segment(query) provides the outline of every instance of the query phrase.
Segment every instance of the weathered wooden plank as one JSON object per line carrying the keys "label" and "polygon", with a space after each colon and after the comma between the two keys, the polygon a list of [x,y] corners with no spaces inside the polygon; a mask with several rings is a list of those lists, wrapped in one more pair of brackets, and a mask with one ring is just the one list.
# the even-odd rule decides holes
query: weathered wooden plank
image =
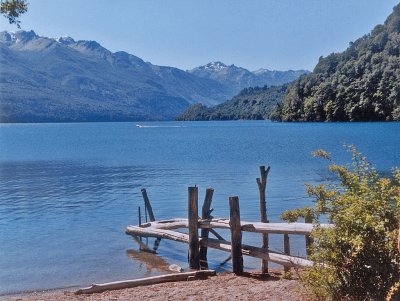
{"label": "weathered wooden plank", "polygon": [[[287,234],[296,234],[301,235],[310,234],[314,227],[314,224],[298,223],[267,223],[253,222],[241,221],[242,231],[261,233]],[[225,219],[214,219],[211,221],[200,221],[200,227],[225,228],[229,228],[229,220]],[[331,227],[332,225],[325,224],[321,224],[321,228]]]}
{"label": "weathered wooden plank", "polygon": [[[214,190],[211,188],[206,189],[206,193],[202,208],[202,214],[201,218],[204,219],[210,219],[211,217],[211,206],[212,198]],[[207,246],[205,245],[200,245],[199,256],[200,264],[200,268],[203,269],[208,269],[207,250]],[[201,232],[201,236],[202,240],[207,239],[209,235],[209,229],[202,229]]]}
{"label": "weathered wooden plank", "polygon": [[188,187],[188,215],[189,237],[189,253],[188,257],[189,263],[189,267],[192,269],[200,269],[199,260],[199,247],[198,224],[198,187]]}
{"label": "weathered wooden plank", "polygon": [[242,236],[240,220],[240,215],[239,198],[236,196],[232,197],[229,197],[230,217],[231,241],[231,246],[232,266],[233,272],[237,275],[243,275],[243,267],[242,244]]}
{"label": "weathered wooden plank", "polygon": [[126,234],[131,235],[142,236],[153,237],[157,238],[158,237],[176,241],[180,242],[189,243],[189,235],[184,233],[179,232],[170,230],[162,229],[151,228],[151,227],[146,228],[134,226],[128,226],[126,229]]}
{"label": "weathered wooden plank", "polygon": [[146,228],[163,229],[171,230],[184,228],[188,228],[188,219],[182,218],[177,218],[173,219],[163,220],[142,224],[141,227]]}
{"label": "weathered wooden plank", "polygon": [[[267,177],[270,169],[269,165],[267,169],[266,170],[264,166],[260,166],[260,169],[261,179],[259,178],[256,179],[257,181],[259,191],[260,207],[260,216],[261,222],[266,223],[268,223],[266,203],[266,187]],[[269,242],[268,233],[263,233],[262,236],[262,248],[264,248],[268,249],[269,247]],[[261,269],[262,273],[268,273],[268,261],[264,260],[263,260],[261,264]]]}
{"label": "weathered wooden plank", "polygon": [[[242,232],[243,231],[260,233],[283,234],[290,234],[303,235],[310,234],[314,227],[314,225],[310,223],[302,223],[298,222],[294,223],[267,223],[253,222],[241,221]],[[178,219],[173,219],[153,222],[151,223],[142,224],[142,227],[150,227],[160,229],[166,229],[170,230],[184,228],[188,228],[188,223],[187,219],[177,218]],[[218,218],[210,220],[199,220],[199,227],[208,229],[209,228],[214,228],[229,229],[229,219]],[[320,227],[324,228],[333,227],[333,224],[321,224]]]}
{"label": "weathered wooden plank", "polygon": [[187,281],[189,277],[193,277],[199,279],[203,277],[212,276],[216,275],[216,272],[213,270],[201,270],[203,271],[198,271],[182,273],[178,273],[165,275],[156,276],[145,278],[130,280],[126,280],[107,283],[101,284],[94,284],[90,287],[82,288],[76,291],[75,294],[86,294],[99,293],[111,290],[116,290],[136,287],[168,282],[183,281]]}
{"label": "weathered wooden plank", "polygon": [[[309,260],[293,256],[289,256],[269,251],[258,247],[250,246],[242,243],[242,255],[268,260],[268,261],[285,266],[294,267],[309,267],[313,265],[313,262]],[[231,251],[231,246],[229,242],[209,238],[207,242],[206,242],[209,248],[213,248],[229,252]]]}
{"label": "weathered wooden plank", "polygon": [[[313,262],[309,260],[297,257],[284,255],[282,254],[272,252],[268,252],[268,250],[257,247],[249,246],[242,243],[242,254],[248,256],[264,259],[281,265],[295,267],[303,267],[312,266]],[[130,235],[136,235],[152,237],[159,237],[176,241],[186,243],[190,242],[188,234],[182,233],[176,231],[160,229],[145,228],[134,226],[128,226],[126,229],[126,233]],[[231,247],[230,242],[221,240],[209,238],[205,241],[200,240],[200,244],[206,244],[209,248],[213,248],[228,252],[231,252]]]}

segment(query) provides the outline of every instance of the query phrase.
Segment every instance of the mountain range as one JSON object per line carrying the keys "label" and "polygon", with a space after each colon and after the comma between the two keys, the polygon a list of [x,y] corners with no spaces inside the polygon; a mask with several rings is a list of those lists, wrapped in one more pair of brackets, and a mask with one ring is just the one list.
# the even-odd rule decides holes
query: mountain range
{"label": "mountain range", "polygon": [[228,66],[219,62],[210,63],[189,71],[184,71],[177,68],[154,65],[126,52],[111,52],[95,41],[75,40],[69,37],[53,38],[39,36],[33,31],[18,31],[14,33],[3,31],[0,35],[0,122],[58,122],[81,121],[121,121],[164,120],[173,119],[193,103],[201,103],[209,106],[216,105],[233,96],[244,87],[278,83],[282,84],[296,78],[308,71],[279,71],[259,70],[254,72],[232,65]]}
{"label": "mountain range", "polygon": [[206,65],[198,67],[187,71],[190,73],[200,77],[214,80],[231,89],[232,95],[236,95],[242,90],[249,87],[262,87],[266,85],[273,86],[281,85],[292,81],[300,77],[301,75],[311,73],[306,70],[295,70],[281,71],[262,69],[262,68],[252,72],[244,68],[233,65],[228,66],[221,62],[210,62]]}
{"label": "mountain range", "polygon": [[[378,25],[369,33],[353,42],[349,42],[349,46],[344,52],[334,53],[320,58],[312,73],[304,74],[287,85],[244,90],[230,100],[216,106],[208,107],[198,104],[193,105],[176,119],[181,120],[220,120],[243,119],[269,119],[277,121],[400,121],[400,4],[394,7],[393,11],[382,25]],[[218,64],[214,67],[221,70],[220,75],[226,67]],[[207,73],[208,68],[201,68],[196,71]],[[207,78],[215,78],[215,73],[211,73]]]}

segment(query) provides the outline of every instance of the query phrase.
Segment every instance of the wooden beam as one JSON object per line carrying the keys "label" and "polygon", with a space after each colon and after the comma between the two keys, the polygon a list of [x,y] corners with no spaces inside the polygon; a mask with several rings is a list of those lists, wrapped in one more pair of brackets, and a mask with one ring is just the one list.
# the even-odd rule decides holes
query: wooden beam
{"label": "wooden beam", "polygon": [[199,247],[198,224],[198,187],[188,187],[188,209],[189,243],[189,256],[188,254],[189,268],[198,270],[200,268],[199,261]]}
{"label": "wooden beam", "polygon": [[142,236],[153,237],[157,238],[157,237],[176,241],[178,242],[189,243],[189,236],[188,234],[170,230],[160,229],[150,227],[146,228],[133,226],[128,226],[126,229],[126,234],[131,235]]}
{"label": "wooden beam", "polygon": [[152,207],[149,200],[146,189],[141,189],[141,191],[144,201],[145,205],[145,209],[146,211],[149,215],[150,222],[151,222],[155,221],[155,217],[153,212]]}
{"label": "wooden beam", "polygon": [[[299,267],[305,267],[312,266],[313,262],[309,260],[297,257],[285,255],[268,251],[268,250],[243,244],[242,245],[242,255],[249,256],[267,260],[284,266]],[[188,234],[170,230],[136,227],[138,226],[128,226],[126,229],[126,233],[130,235],[136,235],[152,237],[159,237],[185,243],[189,243],[189,238]],[[230,242],[216,239],[208,238],[207,241],[200,240],[200,244],[206,244],[209,248],[213,248],[231,253],[231,247]]]}
{"label": "wooden beam", "polygon": [[[149,199],[147,193],[146,189],[142,188],[141,191],[143,198],[145,206],[146,220],[147,223],[147,213],[149,216],[150,222],[154,222],[155,220],[155,216]],[[158,238],[154,241],[153,250],[155,252],[156,252],[160,244],[161,240],[162,239]]]}
{"label": "wooden beam", "polygon": [[[284,234],[288,234],[305,235],[310,234],[315,226],[310,223],[302,223],[298,222],[292,223],[266,223],[242,221],[241,222],[242,231],[260,233]],[[150,227],[160,229],[166,229],[171,230],[183,228],[188,228],[188,220],[183,218],[176,218],[178,219],[163,220],[150,223],[142,224],[142,227]],[[208,229],[212,228],[229,229],[229,219],[220,218],[216,218],[211,220],[199,220],[199,227]],[[329,228],[335,226],[331,224],[320,224],[319,226],[322,228]]]}
{"label": "wooden beam", "polygon": [[200,279],[204,277],[217,275],[214,270],[203,270],[201,271],[197,271],[191,272],[170,274],[138,279],[112,282],[101,284],[93,284],[92,286],[80,289],[75,292],[76,295],[83,294],[101,293],[106,291],[123,289],[149,285],[168,282],[183,281],[188,281],[189,277],[193,277],[196,279]]}
{"label": "wooden beam", "polygon": [[[269,166],[266,170],[264,165],[259,167],[260,169],[261,179],[259,178],[256,179],[258,186],[259,192],[259,196],[260,204],[259,202],[260,210],[260,218],[261,222],[266,223],[268,223],[266,203],[266,186],[267,178],[270,168]],[[269,248],[269,242],[268,233],[263,233],[262,238],[262,248]],[[268,273],[268,261],[264,260],[261,263],[261,269],[262,273]]]}
{"label": "wooden beam", "polygon": [[[202,214],[201,218],[204,219],[210,219],[211,217],[211,206],[212,198],[214,190],[211,188],[206,189],[206,193],[202,208]],[[200,268],[203,269],[208,269],[207,250],[207,246],[205,245],[201,245],[200,247],[199,254]],[[208,238],[210,229],[202,229],[201,232],[201,239],[204,240]]]}
{"label": "wooden beam", "polygon": [[233,272],[237,275],[243,275],[243,267],[242,244],[242,235],[240,221],[240,217],[239,198],[236,196],[232,197],[229,197],[230,217],[231,241],[231,248],[232,264]]}
{"label": "wooden beam", "polygon": [[[290,243],[289,236],[288,234],[284,234],[284,254],[290,256]],[[286,266],[284,266],[284,271],[287,273],[289,273],[291,269],[290,267]]]}
{"label": "wooden beam", "polygon": [[[309,267],[313,266],[313,262],[309,260],[302,258],[293,256],[289,256],[282,254],[274,252],[269,251],[261,248],[242,244],[242,255],[247,256],[253,257],[266,260],[280,265],[292,267]],[[207,242],[206,242],[209,248],[213,248],[228,252],[231,252],[231,247],[230,242],[213,239],[209,238]]]}

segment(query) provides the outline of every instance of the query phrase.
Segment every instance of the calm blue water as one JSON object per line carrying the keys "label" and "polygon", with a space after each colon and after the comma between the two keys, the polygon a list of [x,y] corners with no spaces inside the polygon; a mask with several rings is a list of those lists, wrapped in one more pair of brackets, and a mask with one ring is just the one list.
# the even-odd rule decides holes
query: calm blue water
{"label": "calm blue water", "polygon": [[[124,226],[137,223],[137,207],[142,205],[140,188],[146,187],[157,218],[186,217],[187,186],[198,185],[202,201],[206,187],[215,188],[213,204],[215,217],[228,217],[228,196],[238,195],[240,199],[242,220],[258,220],[258,191],[255,178],[259,176],[258,165],[271,165],[267,189],[267,204],[270,221],[279,221],[279,216],[284,210],[312,203],[305,193],[304,182],[318,183],[331,177],[323,160],[312,158],[310,152],[318,148],[323,148],[331,152],[338,163],[349,163],[350,155],[343,149],[342,144],[353,144],[383,172],[389,172],[392,166],[400,166],[400,123],[313,123],[296,124],[255,121],[251,122],[174,122],[144,123],[155,127],[137,128],[134,123],[34,124],[0,125],[0,294],[18,291],[85,285],[90,283],[148,276],[165,272],[166,266],[173,263],[186,267],[186,245],[162,240],[158,256],[138,254],[138,247],[132,239],[124,234]],[[214,251],[209,256],[212,268],[216,268],[228,254]],[[293,236],[294,253],[302,254],[304,250],[303,238]],[[282,250],[282,236],[272,237],[272,250]],[[245,258],[246,268],[257,268],[260,263],[256,260]],[[245,242],[256,243],[261,239],[256,235],[244,235]]]}

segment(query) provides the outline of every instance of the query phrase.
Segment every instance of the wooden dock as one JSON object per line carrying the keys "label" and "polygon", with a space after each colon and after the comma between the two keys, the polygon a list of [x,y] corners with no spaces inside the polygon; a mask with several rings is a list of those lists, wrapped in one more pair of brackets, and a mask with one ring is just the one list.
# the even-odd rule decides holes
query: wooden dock
{"label": "wooden dock", "polygon": [[[313,266],[313,262],[305,258],[290,255],[290,246],[289,235],[303,235],[308,248],[311,241],[309,237],[315,226],[309,219],[303,223],[269,223],[267,218],[265,197],[266,179],[270,168],[260,167],[261,177],[257,179],[260,195],[260,222],[240,221],[240,212],[239,199],[236,195],[229,198],[230,218],[215,218],[211,216],[211,206],[213,189],[207,189],[200,218],[198,210],[198,187],[188,187],[188,218],[176,218],[165,220],[156,220],[146,190],[142,188],[142,193],[145,205],[145,223],[141,223],[141,215],[139,219],[139,225],[135,226],[131,225],[126,227],[126,234],[133,236],[139,244],[141,251],[156,252],[161,240],[166,239],[188,244],[188,255],[189,267],[195,270],[208,269],[207,256],[207,248],[212,248],[231,253],[233,272],[238,275],[243,274],[243,256],[249,256],[261,259],[261,272],[268,273],[268,261],[284,266],[287,273],[292,268]],[[268,234],[284,234],[284,253],[269,251],[268,242]],[[260,246],[251,246],[242,243],[242,232],[260,233],[262,237]],[[141,237],[152,237],[157,238],[152,249],[142,242]],[[217,229],[229,229],[231,234],[230,241],[218,234]],[[329,224],[319,224],[318,226],[323,228],[334,227]],[[188,229],[187,233],[177,231],[180,229]],[[217,238],[209,238],[210,232]],[[149,214],[149,221],[146,220]],[[199,237],[199,230],[202,231]]]}

